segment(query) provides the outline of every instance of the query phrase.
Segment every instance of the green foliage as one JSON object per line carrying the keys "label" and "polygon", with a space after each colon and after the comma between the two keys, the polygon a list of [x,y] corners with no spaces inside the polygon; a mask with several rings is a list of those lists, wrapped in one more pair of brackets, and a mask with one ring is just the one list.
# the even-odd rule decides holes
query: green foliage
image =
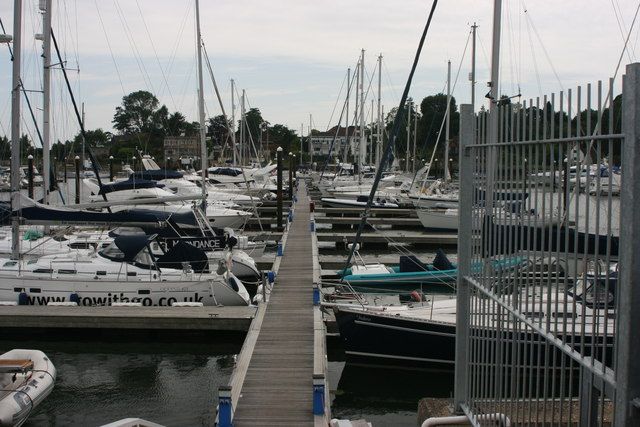
{"label": "green foliage", "polygon": [[220,145],[224,145],[227,141],[230,135],[230,131],[232,124],[230,120],[225,120],[224,115],[219,115],[208,119],[207,130],[207,134],[215,144]]}
{"label": "green foliage", "polygon": [[116,107],[116,111],[112,121],[114,128],[123,134],[144,133],[152,133],[164,130],[164,125],[168,119],[168,110],[164,105],[158,109],[159,101],[154,95],[147,91],[140,90],[129,94],[123,97],[121,106]]}
{"label": "green foliage", "polygon": [[[418,114],[418,125],[421,119],[416,106],[410,98],[404,108],[403,121],[399,128],[395,143],[395,154],[401,158],[406,158],[407,138],[407,125],[410,116],[411,123],[410,125],[411,131],[411,137],[410,146],[413,147],[413,135],[415,123],[415,115]],[[393,128],[395,119],[398,114],[398,108],[394,107],[387,115],[385,119],[385,123],[387,134],[391,133]],[[419,147],[421,144],[420,132],[417,139]],[[417,129],[421,129],[419,125]],[[409,153],[410,157],[413,153]]]}
{"label": "green foliage", "polygon": [[[425,157],[432,152],[434,146],[439,139],[441,148],[444,146],[445,128],[442,128],[442,135],[438,134],[441,126],[446,114],[447,106],[447,95],[439,92],[438,94],[425,97],[420,104],[420,109],[422,116],[418,124],[418,131],[419,151],[421,156]],[[459,133],[459,114],[455,98],[453,95],[450,99],[450,139],[457,142]]]}
{"label": "green foliage", "polygon": [[174,112],[173,114],[169,115],[164,128],[166,135],[171,136],[179,136],[183,135],[188,136],[194,136],[198,134],[199,130],[199,124],[196,122],[188,122],[183,114],[179,112]]}
{"label": "green foliage", "polygon": [[[245,114],[245,119],[246,123],[245,132],[248,130],[252,140],[256,143],[259,141],[260,129],[260,125],[264,120],[260,111],[259,108],[252,108],[247,112]],[[238,133],[242,122],[242,121],[239,121],[238,128]],[[245,134],[247,141],[249,140],[249,135]]]}
{"label": "green foliage", "polygon": [[292,152],[298,152],[300,145],[300,138],[293,130],[282,124],[275,124],[269,128],[269,143],[272,148],[272,154],[275,154],[276,147],[282,147],[285,153]]}
{"label": "green foliage", "polygon": [[[111,139],[111,132],[105,132],[102,128],[98,128],[94,130],[85,130],[86,140],[86,145],[91,147],[102,146],[106,145]],[[82,143],[82,134],[78,133],[74,138],[74,143],[76,147],[80,147]]]}

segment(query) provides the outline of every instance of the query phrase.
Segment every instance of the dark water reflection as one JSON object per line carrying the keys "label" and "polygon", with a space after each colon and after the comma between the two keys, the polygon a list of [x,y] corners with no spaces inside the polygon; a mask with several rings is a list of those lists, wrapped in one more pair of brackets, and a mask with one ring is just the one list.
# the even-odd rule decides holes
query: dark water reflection
{"label": "dark water reflection", "polygon": [[227,383],[232,372],[242,341],[237,339],[224,337],[222,340],[207,336],[199,342],[144,342],[40,341],[0,341],[0,350],[4,352],[12,348],[36,348],[45,352],[52,360],[58,370],[58,378],[53,392],[36,410],[24,426],[97,426],[126,417],[139,417],[168,426],[211,426],[214,422],[217,391],[218,386]]}
{"label": "dark water reflection", "polygon": [[415,426],[417,422],[417,402],[424,397],[436,397],[449,398],[453,393],[453,372],[392,368],[383,366],[361,365],[332,360],[329,364],[332,398],[332,416],[338,418],[359,419],[363,418],[377,426]]}

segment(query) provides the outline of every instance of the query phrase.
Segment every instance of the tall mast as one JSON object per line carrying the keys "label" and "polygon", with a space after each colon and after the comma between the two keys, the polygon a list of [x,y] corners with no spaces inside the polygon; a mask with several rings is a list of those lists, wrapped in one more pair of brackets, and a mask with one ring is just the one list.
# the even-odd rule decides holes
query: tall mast
{"label": "tall mast", "polygon": [[475,111],[475,79],[476,57],[476,32],[477,26],[474,21],[472,28],[472,43],[471,66],[471,71],[470,75],[471,87],[471,101],[472,111]]}
{"label": "tall mast", "polygon": [[[85,158],[85,146],[86,140],[84,134],[82,136],[82,154],[81,152],[82,157],[81,164],[82,170],[84,170],[86,161]],[[85,122],[85,104],[86,103],[82,102],[81,107],[81,116],[82,126],[85,130],[86,129]]]}
{"label": "tall mast", "polygon": [[231,105],[232,109],[231,124],[231,136],[232,146],[233,166],[236,167],[237,165],[237,155],[236,151],[237,149],[236,145],[235,124],[235,107],[236,109],[235,100],[235,86],[234,81],[235,80],[231,79]]}
{"label": "tall mast", "polygon": [[[502,0],[494,0],[493,32],[492,41],[492,51],[491,74],[489,101],[490,101],[489,110],[489,124],[488,129],[489,137],[488,142],[493,143],[498,142],[498,131],[499,127],[497,102],[499,95],[499,74],[500,52],[501,22],[501,10]],[[495,147],[489,148],[489,158],[487,170],[487,189],[486,200],[493,200],[493,191],[495,167],[497,160]],[[484,203],[488,210],[492,207],[493,203]]]}
{"label": "tall mast", "polygon": [[444,179],[446,183],[450,180],[449,161],[449,148],[450,126],[450,115],[451,93],[450,89],[451,75],[451,62],[449,59],[447,67],[447,96],[446,119],[445,141],[444,150]]}
{"label": "tall mast", "polygon": [[300,162],[302,162],[303,146],[303,138],[304,132],[303,134],[304,125],[305,124],[301,123],[300,132],[300,141],[299,154]]}
{"label": "tall mast", "polygon": [[410,144],[411,124],[412,102],[413,101],[409,101],[406,106],[408,110],[407,118],[406,137],[406,141],[405,162],[405,172],[409,173],[409,166]]}
{"label": "tall mast", "polygon": [[360,128],[359,151],[359,185],[361,182],[362,172],[362,168],[366,160],[366,151],[365,128],[365,107],[364,100],[365,102],[364,93],[364,55],[365,51],[362,48],[360,63],[361,63],[360,72]]}
{"label": "tall mast", "polygon": [[413,153],[412,158],[413,156],[412,167],[412,174],[415,174],[416,170],[416,166],[417,136],[417,126],[418,120],[417,107],[416,110],[414,114],[414,120],[413,141]]}
{"label": "tall mast", "polygon": [[374,122],[375,124],[374,117],[374,110],[375,102],[372,98],[371,103],[371,111],[370,134],[370,138],[368,139],[369,143],[369,152],[368,150],[369,156],[369,165],[373,165],[374,159],[373,152],[374,154]]}
{"label": "tall mast", "polygon": [[42,172],[44,189],[43,194],[43,200],[44,204],[49,204],[49,190],[51,186],[50,163],[50,77],[51,55],[51,30],[52,8],[52,0],[45,0],[44,4],[43,31],[43,168]]}
{"label": "tall mast", "polygon": [[[359,105],[359,98],[360,78],[361,66],[359,59],[356,69],[356,77],[355,98],[355,102],[353,122],[354,126],[354,133],[353,135],[354,137],[359,133],[355,130],[358,129],[358,114],[360,106]],[[353,164],[357,164],[359,160],[359,152],[357,158],[356,156],[355,143],[352,146],[352,152]],[[359,170],[358,173],[359,176]]]}
{"label": "tall mast", "polygon": [[347,161],[347,154],[350,148],[348,142],[349,144],[349,125],[350,121],[349,114],[349,107],[351,84],[351,70],[352,69],[348,68],[347,75],[347,91],[346,104],[345,127],[345,142],[344,155],[342,160],[345,164]]}
{"label": "tall mast", "polygon": [[241,167],[245,165],[245,147],[246,143],[245,139],[245,119],[246,121],[245,113],[246,115],[245,108],[245,91],[243,88],[241,98],[241,108],[240,131],[240,157],[239,161]]}
{"label": "tall mast", "polygon": [[382,145],[382,131],[381,126],[382,126],[381,103],[381,87],[382,57],[381,53],[378,58],[378,88],[377,111],[377,127],[376,150],[376,165],[380,164]]}
{"label": "tall mast", "polygon": [[[313,163],[313,152],[312,141],[311,137],[312,137],[311,133],[312,127],[312,114],[309,114],[309,118],[308,137],[308,147],[310,159],[309,164],[311,167]],[[302,161],[302,159],[300,159],[300,164]]]}
{"label": "tall mast", "polygon": [[203,209],[206,209],[207,192],[206,179],[208,163],[207,156],[206,138],[205,117],[204,104],[203,81],[202,58],[202,42],[200,22],[199,0],[195,0],[196,14],[197,42],[198,79],[198,104],[200,131],[201,159],[202,197]]}
{"label": "tall mast", "polygon": [[[12,105],[11,134],[11,182],[11,205],[13,212],[20,209],[20,131],[20,104],[21,86],[20,82],[21,64],[21,30],[22,0],[14,0],[14,25],[13,46]],[[17,216],[12,216],[12,259],[18,259],[20,250],[19,222]]]}

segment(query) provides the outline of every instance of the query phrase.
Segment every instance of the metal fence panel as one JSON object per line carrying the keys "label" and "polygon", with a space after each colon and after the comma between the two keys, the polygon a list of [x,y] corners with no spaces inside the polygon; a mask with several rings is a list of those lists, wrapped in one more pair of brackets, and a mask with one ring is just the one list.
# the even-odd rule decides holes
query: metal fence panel
{"label": "metal fence panel", "polygon": [[455,406],[477,425],[509,420],[515,424],[586,425],[640,425],[639,412],[633,401],[640,395],[640,368],[629,355],[640,354],[639,335],[631,325],[640,325],[640,284],[633,285],[640,272],[640,161],[636,150],[640,119],[640,63],[628,66],[623,95],[615,96],[613,79],[516,104],[505,98],[495,110],[498,132],[492,137],[489,113],[482,111],[476,116],[469,105],[461,105],[460,212],[459,277],[458,281]]}

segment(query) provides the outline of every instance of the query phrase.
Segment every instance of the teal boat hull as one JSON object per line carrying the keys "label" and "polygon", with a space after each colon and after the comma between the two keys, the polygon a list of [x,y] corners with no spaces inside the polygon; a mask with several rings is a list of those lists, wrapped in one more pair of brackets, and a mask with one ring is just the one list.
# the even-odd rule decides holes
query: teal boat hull
{"label": "teal boat hull", "polygon": [[[346,275],[342,276],[344,281],[355,287],[383,287],[388,288],[409,287],[414,288],[426,285],[432,286],[437,285],[448,287],[454,286],[457,280],[458,270],[456,264],[454,269],[446,270],[436,270],[431,265],[427,265],[427,270],[414,272],[399,272],[399,267],[392,267],[393,273],[372,274],[364,275],[352,274],[351,268],[346,270]],[[509,258],[511,259],[493,261],[493,268],[498,271],[502,271],[516,268],[523,264],[523,258]],[[472,266],[472,270],[478,271],[482,268],[481,264],[476,264]]]}

